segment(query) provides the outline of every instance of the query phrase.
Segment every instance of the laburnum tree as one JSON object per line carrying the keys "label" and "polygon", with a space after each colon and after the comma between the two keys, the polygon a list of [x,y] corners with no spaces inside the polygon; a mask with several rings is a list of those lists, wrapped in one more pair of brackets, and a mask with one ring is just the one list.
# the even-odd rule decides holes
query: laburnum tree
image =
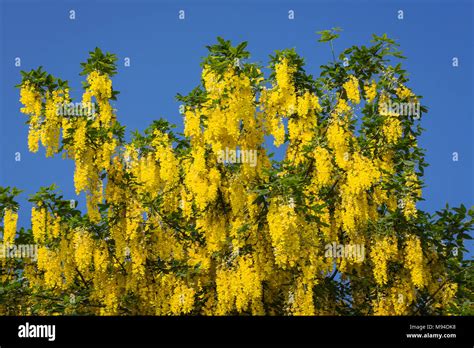
{"label": "laburnum tree", "polygon": [[[18,188],[0,188],[0,210],[3,220],[3,243],[38,244],[38,259],[1,259],[0,314],[35,315],[58,314],[131,315],[370,315],[472,314],[472,272],[464,244],[474,223],[474,209],[446,207],[432,215],[417,209],[423,185],[424,151],[416,143],[422,131],[418,117],[403,115],[383,107],[389,103],[420,103],[422,98],[409,88],[407,74],[398,61],[403,58],[393,39],[374,35],[370,46],[351,46],[321,68],[317,79],[305,72],[303,59],[292,49],[277,51],[270,58],[268,77],[259,64],[251,63],[245,42],[235,46],[221,38],[208,48],[209,54],[202,62],[202,83],[187,95],[176,96],[184,105],[184,134],[174,133],[173,126],[163,119],[154,121],[143,133],[134,133],[131,142],[125,141],[125,128],[119,123],[113,103],[118,94],[111,84],[116,71],[116,56],[96,48],[82,67],[84,93],[80,102],[94,104],[96,113],[90,117],[58,115],[58,106],[72,102],[67,83],[39,69],[23,73],[20,85],[21,112],[29,118],[28,148],[36,153],[41,143],[48,158],[59,153],[75,162],[74,184],[77,195],[84,193],[87,205],[82,211],[63,198],[54,185],[43,188],[28,200],[32,203],[31,228],[17,230]],[[218,161],[222,149],[257,151],[257,165]],[[365,258],[328,256],[325,249],[333,244],[364,246]],[[267,145],[271,141],[285,149],[283,160],[273,160]],[[320,42],[331,42],[338,37],[337,30],[322,31]],[[419,116],[428,110],[422,105]]]}

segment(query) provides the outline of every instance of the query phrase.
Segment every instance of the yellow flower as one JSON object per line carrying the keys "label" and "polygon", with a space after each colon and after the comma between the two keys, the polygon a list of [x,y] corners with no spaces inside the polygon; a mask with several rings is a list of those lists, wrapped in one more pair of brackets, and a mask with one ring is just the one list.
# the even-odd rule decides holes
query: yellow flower
{"label": "yellow flower", "polygon": [[170,306],[172,314],[176,315],[183,314],[188,314],[194,309],[195,290],[191,287],[186,286],[184,283],[179,284],[174,290],[173,295],[170,300]]}
{"label": "yellow flower", "polygon": [[421,288],[425,286],[424,268],[423,251],[421,246],[421,242],[419,238],[415,236],[409,236],[405,242],[404,255],[405,253],[405,267],[410,271],[412,283],[417,287]]}
{"label": "yellow flower", "polygon": [[[281,58],[279,62],[275,65],[275,83],[271,90],[263,89],[260,101],[261,106],[265,113],[266,117],[266,123],[271,135],[273,135],[275,139],[274,143],[277,147],[284,143],[285,131],[283,123],[283,118],[294,114],[298,112],[297,105],[297,99],[296,90],[294,85],[293,76],[296,71],[294,67],[290,66],[287,58]],[[318,103],[315,98],[308,95],[304,99],[300,100],[300,111],[303,115],[308,113],[304,109],[307,102],[313,105],[315,109],[318,109]]]}
{"label": "yellow flower", "polygon": [[223,315],[228,313],[235,309],[239,312],[247,311],[250,306],[255,315],[260,309],[262,293],[262,288],[261,279],[256,267],[252,258],[248,256],[239,256],[235,269],[228,269],[223,266],[217,270],[216,281],[218,303],[217,304],[217,315]]}
{"label": "yellow flower", "polygon": [[185,136],[190,137],[197,137],[202,134],[201,133],[200,119],[199,110],[195,111],[190,110],[186,110],[184,120],[185,121],[184,132]]}
{"label": "yellow flower", "polygon": [[276,264],[283,268],[294,266],[300,255],[300,239],[298,231],[298,218],[296,213],[292,204],[285,204],[275,199],[274,198],[270,204],[267,216],[268,226],[272,242],[274,256]]}
{"label": "yellow flower", "polygon": [[29,151],[34,153],[38,151],[40,138],[41,138],[41,133],[40,116],[32,115],[30,118],[29,130],[28,137],[28,147]]}
{"label": "yellow flower", "polygon": [[37,261],[38,269],[44,271],[44,282],[46,287],[50,288],[58,287],[63,288],[61,261],[60,256],[57,251],[49,249],[43,246],[38,247],[38,252]]}
{"label": "yellow flower", "polygon": [[62,123],[61,116],[58,115],[58,105],[64,105],[69,102],[69,93],[67,89],[65,90],[55,90],[50,93],[48,92],[46,96],[45,113],[44,121],[41,127],[41,140],[46,149],[46,157],[50,157],[58,151],[59,147],[59,141]]}
{"label": "yellow flower", "polygon": [[397,88],[396,92],[397,96],[402,100],[407,99],[414,96],[413,92],[408,88],[402,85],[401,85]]}
{"label": "yellow flower", "polygon": [[396,258],[398,254],[398,244],[396,236],[387,236],[385,237],[375,239],[373,243],[370,251],[370,255],[373,265],[373,273],[375,281],[379,285],[383,285],[387,283],[388,279],[388,262]]}
{"label": "yellow flower", "polygon": [[52,231],[51,233],[54,238],[58,238],[60,236],[61,232],[61,218],[62,217],[59,216],[55,217],[53,222],[52,223]]}
{"label": "yellow flower", "polygon": [[357,194],[363,191],[368,189],[377,182],[381,178],[381,174],[376,165],[371,160],[364,156],[358,153],[354,153],[347,172],[347,176],[345,194]]}
{"label": "yellow flower", "polygon": [[342,122],[337,120],[331,120],[328,128],[326,136],[327,136],[328,145],[334,152],[335,161],[338,166],[343,169],[347,167],[349,163],[348,161],[349,157],[349,150],[348,143],[349,135],[347,131],[346,131]]}
{"label": "yellow flower", "polygon": [[290,293],[288,300],[292,314],[298,316],[315,316],[315,310],[313,298],[313,290],[311,285],[305,284],[298,278],[297,285],[295,291]]}
{"label": "yellow flower", "polygon": [[31,216],[32,230],[33,235],[36,242],[42,242],[46,238],[47,218],[48,213],[45,207],[41,207],[37,208],[33,207]]}
{"label": "yellow flower", "polygon": [[315,182],[319,187],[324,186],[330,183],[332,176],[332,171],[333,167],[330,154],[328,150],[319,146],[314,149],[315,171]]}
{"label": "yellow flower", "polygon": [[345,99],[339,99],[337,102],[334,112],[336,115],[340,115],[347,114],[351,111],[351,108]]}
{"label": "yellow flower", "polygon": [[90,235],[90,234],[84,231],[75,231],[73,240],[74,248],[74,257],[77,267],[80,272],[87,272],[92,262],[93,252],[94,248],[94,244],[93,240]]}
{"label": "yellow flower", "polygon": [[400,120],[395,116],[386,116],[382,127],[382,131],[385,137],[388,144],[396,144],[402,135],[402,126]]}
{"label": "yellow flower", "polygon": [[[293,79],[293,75],[296,71],[294,67],[290,66],[287,58],[282,58],[275,66],[275,77],[277,85],[282,92],[293,92],[294,90]],[[288,93],[291,94],[293,93]]]}
{"label": "yellow flower", "polygon": [[18,217],[18,213],[10,209],[6,209],[5,211],[4,218],[4,223],[3,240],[5,244],[10,244],[14,243],[16,232]]}
{"label": "yellow flower", "polygon": [[302,96],[298,96],[297,99],[297,111],[298,115],[304,118],[305,118],[311,115],[311,112],[319,112],[321,111],[321,107],[319,104],[319,99],[316,95],[311,93],[307,90]]}
{"label": "yellow flower", "polygon": [[417,216],[417,212],[416,204],[413,198],[409,196],[408,196],[403,199],[403,213],[407,220]]}
{"label": "yellow flower", "polygon": [[20,102],[25,106],[21,110],[22,113],[30,115],[34,115],[40,118],[42,107],[42,100],[40,92],[27,80],[26,82],[22,84],[20,91]]}
{"label": "yellow flower", "polygon": [[108,76],[97,71],[92,71],[87,77],[87,81],[89,84],[89,88],[90,94],[98,98],[103,99],[110,99],[112,96],[112,82]]}
{"label": "yellow flower", "polygon": [[352,102],[356,104],[360,103],[359,85],[358,80],[355,76],[351,75],[350,74],[348,81],[347,81],[343,84],[343,88],[345,89],[347,96],[348,99]]}
{"label": "yellow flower", "polygon": [[372,81],[370,85],[365,85],[364,88],[365,95],[367,102],[371,103],[374,99],[376,97],[377,89],[376,91],[377,86],[375,81]]}

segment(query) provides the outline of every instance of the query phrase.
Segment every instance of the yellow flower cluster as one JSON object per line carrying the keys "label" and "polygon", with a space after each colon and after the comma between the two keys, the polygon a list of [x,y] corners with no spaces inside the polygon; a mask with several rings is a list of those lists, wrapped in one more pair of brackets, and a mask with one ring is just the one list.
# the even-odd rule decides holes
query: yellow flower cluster
{"label": "yellow flower cluster", "polygon": [[458,291],[458,284],[450,282],[446,282],[442,287],[436,296],[438,301],[439,302],[437,307],[446,307],[453,303],[456,298],[456,295]]}
{"label": "yellow flower cluster", "polygon": [[401,99],[403,100],[408,99],[414,97],[414,95],[412,91],[408,88],[405,86],[401,85],[397,88],[396,93],[396,95]]}
{"label": "yellow flower cluster", "polygon": [[290,307],[290,311],[292,315],[301,316],[315,316],[315,311],[313,297],[313,291],[312,286],[306,284],[298,280],[297,285],[295,291],[290,293],[288,300]]}
{"label": "yellow flower cluster", "polygon": [[406,175],[406,187],[410,188],[414,196],[420,198],[422,194],[421,188],[421,184],[416,173],[413,170]]}
{"label": "yellow flower cluster", "polygon": [[368,103],[371,103],[375,98],[377,94],[377,85],[375,81],[372,81],[370,85],[369,84],[365,85],[364,86],[365,97]]}
{"label": "yellow flower cluster", "polygon": [[186,284],[182,283],[175,288],[174,293],[170,300],[170,305],[172,314],[177,315],[182,314],[186,314],[190,313],[193,309],[194,305],[195,291],[192,287],[188,287]]}
{"label": "yellow flower cluster", "polygon": [[405,194],[403,198],[399,201],[399,207],[402,211],[406,219],[409,220],[417,216],[416,199],[421,197],[421,185],[415,172],[411,170],[406,174],[405,179],[405,186],[410,189],[410,192]]}
{"label": "yellow flower cluster", "polygon": [[423,251],[421,246],[421,242],[419,238],[415,236],[411,236],[406,239],[404,249],[405,262],[405,266],[410,272],[411,276],[411,280],[414,286],[420,288],[424,287],[425,283],[424,268]]}
{"label": "yellow flower cluster", "polygon": [[207,169],[204,148],[197,148],[192,151],[193,160],[186,169],[185,173],[186,173],[184,181],[187,188],[193,195],[198,209],[201,210],[205,209],[209,202],[214,201],[217,197],[218,189],[220,185],[221,177],[219,170],[215,167]]}
{"label": "yellow flower cluster", "polygon": [[[200,129],[200,116],[197,111],[194,113],[189,111],[185,113],[186,119],[186,130],[187,134],[195,136],[197,142],[201,137],[201,130],[203,140],[212,147],[212,150],[216,153],[227,147],[233,149],[241,142],[245,140],[251,140],[245,135],[253,135],[249,138],[259,136],[252,127],[255,122],[255,95],[252,89],[251,83],[251,79],[244,74],[238,74],[234,68],[229,68],[220,76],[214,71],[208,67],[204,67],[202,75],[204,86],[208,94],[208,102],[204,103],[203,107],[200,111],[207,119],[207,123],[204,129]],[[245,147],[246,144],[240,144]],[[253,144],[249,144],[252,148]]]}
{"label": "yellow flower cluster", "polygon": [[321,107],[319,103],[319,99],[316,95],[307,91],[301,96],[297,96],[297,113],[299,117],[305,118],[313,116],[314,118],[314,113],[321,112]]}
{"label": "yellow flower cluster", "polygon": [[333,166],[330,154],[328,150],[319,146],[315,148],[313,153],[315,166],[314,175],[314,180],[313,184],[317,186],[317,187],[321,187],[327,185],[331,182],[332,176]]}
{"label": "yellow flower cluster", "polygon": [[4,215],[4,221],[3,238],[3,242],[7,244],[11,244],[14,243],[16,234],[17,225],[18,217],[18,213],[10,209],[6,209]]}
{"label": "yellow flower cluster", "polygon": [[269,206],[267,217],[269,232],[271,237],[274,255],[276,264],[283,268],[294,266],[299,257],[300,249],[300,239],[298,231],[298,217],[291,203],[287,204],[280,202],[277,200],[273,200]]}
{"label": "yellow flower cluster", "polygon": [[212,212],[206,212],[201,215],[196,221],[196,227],[205,237],[207,244],[207,248],[208,252],[216,252],[222,248],[225,244],[228,232],[227,229],[227,224],[226,220],[224,216],[220,216]]}
{"label": "yellow flower cluster", "polygon": [[105,288],[108,290],[104,292],[103,302],[105,307],[100,309],[100,314],[105,316],[106,315],[116,315],[119,307],[119,294],[118,287],[116,283],[110,280],[105,283]]}
{"label": "yellow flower cluster", "polygon": [[288,120],[288,131],[290,142],[287,154],[288,158],[293,158],[295,164],[303,162],[305,158],[301,149],[310,144],[314,136],[314,130],[317,125],[317,118],[316,114],[320,112],[321,110],[318,97],[307,91],[302,96],[297,96],[297,115],[296,115]]}
{"label": "yellow flower cluster", "polygon": [[345,99],[338,99],[338,100],[335,106],[334,113],[332,114],[336,115],[340,115],[338,116],[344,115],[349,116],[350,113],[352,109]]}
{"label": "yellow flower cluster", "polygon": [[20,109],[22,113],[29,115],[29,122],[28,147],[31,152],[37,152],[40,139],[46,150],[46,156],[50,157],[57,152],[59,145],[60,130],[62,122],[58,112],[58,106],[64,106],[70,101],[68,89],[63,90],[59,89],[45,92],[44,113],[43,117],[43,96],[40,90],[27,81],[22,84],[20,92],[20,102],[25,106]]}
{"label": "yellow flower cluster", "polygon": [[229,269],[223,267],[217,270],[216,282],[218,301],[216,315],[224,315],[229,313],[234,310],[240,313],[246,311],[250,308],[253,314],[259,314],[261,311],[262,286],[260,277],[252,258],[248,256],[241,256],[238,260],[235,270]]}
{"label": "yellow flower cluster", "polygon": [[373,265],[373,273],[375,281],[379,285],[385,285],[388,280],[388,262],[396,259],[398,255],[398,242],[396,236],[386,236],[384,237],[380,237],[373,241],[370,252],[370,257],[372,261]]}
{"label": "yellow flower cluster", "polygon": [[184,133],[186,137],[196,138],[200,137],[202,131],[199,110],[193,110],[187,109],[184,115]]}
{"label": "yellow flower cluster", "polygon": [[296,98],[295,91],[295,87],[293,81],[293,75],[296,70],[294,67],[290,66],[287,58],[282,58],[279,63],[275,65],[275,74],[276,84],[279,91],[279,97],[281,101],[284,110],[285,110],[290,114],[295,112]]}
{"label": "yellow flower cluster", "polygon": [[62,275],[63,274],[61,264],[62,261],[57,251],[49,249],[43,245],[38,248],[37,263],[38,270],[45,272],[44,273],[44,282],[47,288],[51,288],[58,287],[63,288],[64,286]]}
{"label": "yellow flower cluster", "polygon": [[44,241],[47,235],[48,217],[49,214],[46,208],[39,205],[38,204],[38,208],[33,207],[31,215],[32,231],[35,241],[40,242]]}
{"label": "yellow flower cluster", "polygon": [[138,179],[139,182],[143,184],[140,190],[142,192],[149,192],[153,198],[157,196],[159,192],[160,182],[160,168],[157,162],[158,152],[156,155],[152,153],[149,153],[142,156],[138,161],[138,165],[131,167],[133,168],[132,173],[134,173]]}
{"label": "yellow flower cluster", "polygon": [[413,198],[408,196],[403,199],[403,214],[408,220],[414,217],[416,217],[417,213],[416,203],[415,202]]}
{"label": "yellow flower cluster", "polygon": [[380,180],[381,174],[377,166],[368,158],[358,153],[354,153],[350,161],[346,161],[346,167],[347,169],[345,181],[341,184],[341,194],[340,217],[345,231],[352,235],[352,237],[357,238],[353,233],[357,231],[357,225],[365,223],[374,212],[370,212],[368,200],[367,191]]}
{"label": "yellow flower cluster", "polygon": [[95,222],[99,221],[101,217],[98,208],[103,199],[103,186],[100,177],[102,170],[108,170],[112,162],[112,159],[118,144],[109,128],[113,126],[116,119],[109,101],[112,96],[112,83],[108,75],[93,70],[87,77],[88,87],[84,93],[81,101],[85,105],[92,103],[91,97],[96,98],[99,109],[99,114],[95,116],[93,123],[89,127],[99,129],[107,129],[106,137],[98,144],[90,140],[88,136],[88,123],[86,117],[79,117],[71,124],[67,124],[67,128],[73,128],[73,146],[67,150],[75,160],[75,168],[74,179],[76,195],[85,190],[86,194],[87,209],[90,219]]}
{"label": "yellow flower cluster", "polygon": [[39,147],[39,143],[41,135],[40,127],[40,123],[39,116],[33,115],[30,119],[29,131],[28,136],[28,147],[29,151],[34,153],[38,151]]}
{"label": "yellow flower cluster", "polygon": [[349,195],[355,195],[363,191],[367,190],[379,180],[381,176],[381,174],[379,170],[372,160],[364,156],[359,153],[354,153],[349,164],[347,171],[347,176],[345,185],[343,187],[344,194]]}
{"label": "yellow flower cluster", "polygon": [[42,112],[42,101],[41,94],[34,85],[27,81],[22,84],[20,91],[20,102],[24,105],[21,109],[21,112],[25,114],[32,115],[40,116]]}
{"label": "yellow flower cluster", "polygon": [[93,263],[95,271],[99,273],[105,273],[107,269],[109,257],[109,253],[107,247],[107,246],[104,241],[102,244],[101,242],[100,247],[99,247],[94,250],[93,257]]}
{"label": "yellow flower cluster", "polygon": [[350,135],[348,131],[344,127],[344,123],[341,121],[332,119],[328,127],[326,137],[327,137],[328,145],[333,151],[336,164],[343,169],[347,168],[349,161],[349,149],[348,142]]}
{"label": "yellow flower cluster", "polygon": [[43,124],[41,127],[41,141],[46,150],[46,157],[50,157],[57,153],[59,146],[59,141],[62,123],[61,117],[58,113],[58,106],[63,107],[70,99],[68,89],[64,90],[55,90],[46,94],[45,115]]}
{"label": "yellow flower cluster", "polygon": [[110,99],[112,96],[112,82],[109,77],[105,74],[103,74],[98,71],[92,71],[87,77],[87,81],[89,85],[88,92],[86,95],[86,101],[91,98],[88,96],[94,96],[100,99]]}
{"label": "yellow flower cluster", "polygon": [[155,138],[152,143],[156,150],[156,158],[159,162],[160,166],[159,174],[162,181],[166,184],[165,191],[167,191],[175,185],[177,181],[178,177],[176,174],[176,169],[178,168],[179,164],[174,154],[172,146],[167,133],[165,134],[158,130],[155,130]]}
{"label": "yellow flower cluster", "polygon": [[[290,116],[297,112],[297,98],[296,91],[293,80],[293,75],[295,72],[295,68],[289,65],[289,62],[287,58],[282,58],[275,66],[275,83],[270,90],[264,89],[260,98],[261,106],[265,113],[267,120],[267,127],[275,139],[274,142],[275,146],[280,146],[285,141],[285,130],[283,122],[283,117]],[[300,107],[303,108],[304,104]],[[313,97],[313,103],[315,102]]]}
{"label": "yellow flower cluster", "polygon": [[346,91],[347,97],[350,101],[356,104],[360,103],[359,83],[358,79],[354,76],[350,74],[348,81],[346,81],[343,85],[344,90]]}
{"label": "yellow flower cluster", "polygon": [[77,267],[79,271],[84,273],[88,273],[89,268],[92,264],[92,258],[94,254],[94,242],[89,233],[85,231],[75,231],[73,240],[74,248],[74,259],[76,263]]}
{"label": "yellow flower cluster", "polygon": [[395,116],[386,116],[384,122],[382,126],[382,131],[388,144],[396,144],[402,135],[402,126],[400,120]]}
{"label": "yellow flower cluster", "polygon": [[91,159],[90,153],[88,153],[86,145],[87,137],[86,135],[87,131],[87,123],[85,119],[79,119],[77,122],[77,127],[74,133],[74,148],[75,164],[74,181],[76,194],[78,194],[86,188],[88,184],[88,174],[90,173]]}
{"label": "yellow flower cluster", "polygon": [[410,306],[415,298],[415,291],[409,282],[404,279],[401,279],[397,277],[390,288],[378,291],[376,299],[372,300],[373,311],[374,315],[386,316],[391,315],[405,315],[409,314]]}

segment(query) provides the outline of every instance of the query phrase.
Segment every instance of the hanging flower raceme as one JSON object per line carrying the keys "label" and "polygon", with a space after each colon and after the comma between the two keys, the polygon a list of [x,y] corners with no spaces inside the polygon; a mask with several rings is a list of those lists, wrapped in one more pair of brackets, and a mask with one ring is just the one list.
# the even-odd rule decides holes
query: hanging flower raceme
{"label": "hanging flower raceme", "polygon": [[304,161],[303,149],[310,144],[315,135],[315,128],[317,125],[317,115],[321,110],[318,97],[307,90],[303,95],[297,97],[297,111],[294,117],[291,117],[288,122],[288,131],[290,142],[287,154],[287,158],[292,159],[297,164]]}
{"label": "hanging flower raceme", "polygon": [[421,246],[421,242],[419,238],[415,236],[409,236],[405,242],[404,255],[405,253],[405,266],[410,272],[411,276],[411,280],[414,286],[420,288],[424,287],[425,283],[424,266],[423,251]]}
{"label": "hanging flower raceme", "polygon": [[364,85],[364,87],[365,97],[368,103],[371,103],[375,98],[377,94],[377,85],[375,81],[373,81],[369,84]]}
{"label": "hanging flower raceme", "polygon": [[343,169],[347,168],[349,161],[349,145],[350,133],[345,129],[345,125],[343,121],[334,119],[331,119],[326,134],[328,145],[332,150],[334,154],[335,161],[338,166]]}
{"label": "hanging flower raceme", "polygon": [[327,149],[319,146],[315,148],[313,153],[314,159],[314,176],[313,183],[315,186],[320,188],[329,184],[332,180],[333,166],[331,158],[331,155]]}
{"label": "hanging flower raceme", "polygon": [[253,314],[258,314],[262,311],[261,306],[262,286],[260,276],[252,258],[248,255],[239,257],[235,269],[228,269],[224,266],[218,269],[216,278],[217,296],[218,301],[216,310],[218,315],[223,315],[228,313],[235,309],[240,313],[250,308]]}
{"label": "hanging flower raceme", "polygon": [[184,314],[189,314],[193,310],[195,301],[195,295],[196,293],[193,287],[188,287],[185,283],[181,283],[174,289],[174,293],[170,300],[170,305],[171,313],[175,315]]}
{"label": "hanging flower raceme", "polygon": [[89,268],[92,264],[92,260],[94,247],[94,242],[91,236],[87,231],[77,230],[74,234],[73,240],[74,248],[74,259],[76,264],[79,271],[85,274],[89,273]]}
{"label": "hanging flower raceme", "polygon": [[44,242],[47,236],[48,222],[49,213],[46,207],[45,208],[41,202],[37,204],[37,207],[33,207],[32,210],[31,216],[32,232],[35,240],[39,243]]}
{"label": "hanging flower raceme", "polygon": [[283,122],[283,117],[288,117],[296,112],[297,100],[296,90],[293,79],[295,68],[289,64],[289,60],[285,57],[283,57],[275,65],[275,82],[271,90],[263,89],[260,101],[260,105],[266,116],[267,128],[270,134],[275,138],[274,142],[275,146],[280,146],[285,141],[285,130]]}
{"label": "hanging flower raceme", "polygon": [[6,209],[4,215],[3,224],[4,222],[3,231],[3,242],[6,244],[10,244],[14,243],[15,238],[17,229],[18,213],[15,211],[11,209]]}
{"label": "hanging flower raceme", "polygon": [[60,136],[62,124],[62,116],[59,111],[61,109],[66,109],[70,100],[68,88],[63,90],[58,89],[51,92],[47,91],[46,95],[45,112],[44,122],[41,128],[41,141],[46,150],[46,157],[51,157],[58,151],[60,143]]}
{"label": "hanging flower raceme", "polygon": [[294,204],[290,203],[286,204],[277,199],[273,199],[269,206],[267,217],[269,232],[272,242],[274,256],[276,264],[283,268],[294,266],[299,258],[301,245],[300,242],[298,218],[297,214],[295,211]]}
{"label": "hanging flower raceme", "polygon": [[112,82],[107,75],[95,70],[90,73],[87,77],[87,81],[89,85],[88,90],[90,96],[94,96],[99,99],[110,99],[112,96]]}
{"label": "hanging flower raceme", "polygon": [[343,85],[344,90],[346,91],[347,97],[350,101],[356,104],[360,103],[359,83],[358,79],[354,76],[350,74],[348,81],[346,81]]}
{"label": "hanging flower raceme", "polygon": [[21,86],[20,93],[20,101],[23,105],[21,112],[29,116],[29,122],[28,145],[29,151],[34,152],[38,152],[38,145],[41,135],[41,126],[42,104],[42,95],[40,91],[29,81],[25,81]]}
{"label": "hanging flower raceme", "polygon": [[382,285],[386,284],[389,278],[388,269],[388,262],[395,260],[398,254],[398,244],[396,236],[385,236],[376,238],[373,242],[370,251],[370,256],[373,266],[373,273],[375,281],[378,285]]}
{"label": "hanging flower raceme", "polygon": [[403,100],[411,98],[415,98],[415,96],[414,94],[410,89],[405,86],[401,84],[400,84],[396,91],[396,93],[399,98]]}

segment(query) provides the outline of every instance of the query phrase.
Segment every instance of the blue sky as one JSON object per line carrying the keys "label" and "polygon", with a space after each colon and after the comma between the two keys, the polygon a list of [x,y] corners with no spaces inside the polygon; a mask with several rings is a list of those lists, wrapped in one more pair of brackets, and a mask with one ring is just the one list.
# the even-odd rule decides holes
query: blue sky
{"label": "blue sky", "polygon": [[[269,56],[274,50],[293,47],[306,60],[307,72],[319,76],[319,66],[332,60],[329,45],[317,43],[316,31],[338,26],[345,30],[335,44],[336,53],[352,45],[368,44],[372,33],[380,35],[384,33],[397,40],[408,59],[403,63],[410,76],[409,86],[424,97],[423,103],[430,108],[421,122],[426,130],[419,144],[427,150],[426,160],[430,164],[425,173],[426,186],[419,208],[433,212],[448,203],[455,206],[463,203],[469,207],[474,204],[473,169],[474,148],[472,44],[473,40],[473,3],[469,1],[303,1],[299,0],[275,1],[51,1],[0,0],[0,186],[17,186],[25,191],[21,196],[20,224],[28,227],[31,207],[26,198],[40,187],[56,183],[67,199],[76,199],[73,186],[73,162],[60,157],[45,159],[43,150],[36,154],[28,153],[26,117],[20,113],[19,92],[13,86],[20,82],[20,70],[29,70],[41,65],[51,74],[70,81],[73,96],[79,96],[81,91],[80,62],[85,61],[89,51],[97,46],[118,55],[118,73],[114,80],[114,88],[121,92],[115,105],[120,122],[127,126],[127,134],[136,129],[142,130],[155,119],[163,117],[178,125],[178,130],[182,129],[182,119],[178,112],[179,103],[174,100],[177,92],[185,94],[199,83],[201,58],[207,54],[205,46],[215,42],[218,35],[235,42],[247,41],[252,60],[267,65]],[[452,68],[452,57],[459,57],[459,67]],[[14,67],[14,57],[21,57],[21,67]],[[397,10],[404,10],[404,20],[397,19]],[[131,58],[131,67],[124,67],[124,57]],[[76,20],[69,20],[70,9],[76,11]],[[459,161],[453,163],[452,152],[459,152]],[[288,10],[296,12],[294,20],[288,20]],[[185,21],[178,18],[179,10],[185,10]],[[21,152],[21,162],[15,162],[15,152]]]}

